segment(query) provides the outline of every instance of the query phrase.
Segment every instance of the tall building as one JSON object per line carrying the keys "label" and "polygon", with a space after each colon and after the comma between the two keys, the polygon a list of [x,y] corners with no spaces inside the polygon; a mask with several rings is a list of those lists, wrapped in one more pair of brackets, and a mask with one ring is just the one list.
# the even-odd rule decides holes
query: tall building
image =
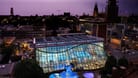
{"label": "tall building", "polygon": [[10,8],[10,15],[14,15],[14,11],[13,8]]}
{"label": "tall building", "polygon": [[116,22],[117,21],[118,13],[118,8],[119,10],[117,3],[117,1],[115,0],[108,0],[106,8],[106,20],[109,22]]}
{"label": "tall building", "polygon": [[97,17],[98,15],[98,7],[96,2],[95,4],[93,14],[94,17]]}

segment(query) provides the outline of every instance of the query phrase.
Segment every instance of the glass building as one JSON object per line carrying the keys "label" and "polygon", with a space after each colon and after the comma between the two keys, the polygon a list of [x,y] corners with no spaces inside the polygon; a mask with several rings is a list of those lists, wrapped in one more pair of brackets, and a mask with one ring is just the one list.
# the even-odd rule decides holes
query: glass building
{"label": "glass building", "polygon": [[65,35],[54,37],[40,38],[36,39],[36,59],[39,63],[39,64],[43,69],[45,73],[50,72],[61,70],[62,70],[66,67],[65,66],[72,64],[74,65],[74,67],[73,69],[89,70],[98,69],[104,67],[106,59],[106,53],[104,51],[103,41],[105,41],[101,38],[99,38],[92,36],[85,35],[81,34],[82,35]]}

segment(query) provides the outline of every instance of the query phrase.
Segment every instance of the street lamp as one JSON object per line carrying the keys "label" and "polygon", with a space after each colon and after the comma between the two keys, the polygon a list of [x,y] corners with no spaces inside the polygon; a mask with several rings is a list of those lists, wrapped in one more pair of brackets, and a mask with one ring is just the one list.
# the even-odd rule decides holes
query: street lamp
{"label": "street lamp", "polygon": [[36,58],[36,38],[34,36],[33,41],[34,52],[34,58]]}

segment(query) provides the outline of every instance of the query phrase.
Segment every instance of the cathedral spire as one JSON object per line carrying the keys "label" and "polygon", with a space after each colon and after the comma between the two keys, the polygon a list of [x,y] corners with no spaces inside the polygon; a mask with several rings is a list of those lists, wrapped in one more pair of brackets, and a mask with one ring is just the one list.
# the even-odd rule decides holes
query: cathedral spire
{"label": "cathedral spire", "polygon": [[98,6],[96,2],[95,4],[93,14],[94,17],[97,17],[98,15]]}
{"label": "cathedral spire", "polygon": [[10,8],[10,15],[14,15],[14,11],[13,8]]}

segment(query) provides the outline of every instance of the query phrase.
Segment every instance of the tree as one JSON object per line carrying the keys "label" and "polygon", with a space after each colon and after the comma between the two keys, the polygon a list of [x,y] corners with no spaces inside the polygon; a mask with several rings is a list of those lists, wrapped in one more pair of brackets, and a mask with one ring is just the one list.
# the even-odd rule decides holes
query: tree
{"label": "tree", "polygon": [[0,64],[4,64],[8,63],[11,57],[11,56],[14,52],[14,50],[15,46],[12,44],[7,45],[7,44],[3,42],[0,46],[1,52],[0,53],[2,56],[2,60],[1,58]]}
{"label": "tree", "polygon": [[118,60],[118,66],[123,66],[128,67],[128,61],[125,57],[124,55],[123,57]]}
{"label": "tree", "polygon": [[13,73],[13,78],[45,78],[43,77],[44,75],[43,70],[42,69],[35,60],[31,59],[25,59],[27,60],[23,60],[19,62],[14,66]]}
{"label": "tree", "polygon": [[107,73],[110,74],[112,73],[112,68],[115,67],[116,67],[117,63],[117,61],[115,57],[111,55],[110,56],[109,55],[105,64],[105,67],[104,68]]}

